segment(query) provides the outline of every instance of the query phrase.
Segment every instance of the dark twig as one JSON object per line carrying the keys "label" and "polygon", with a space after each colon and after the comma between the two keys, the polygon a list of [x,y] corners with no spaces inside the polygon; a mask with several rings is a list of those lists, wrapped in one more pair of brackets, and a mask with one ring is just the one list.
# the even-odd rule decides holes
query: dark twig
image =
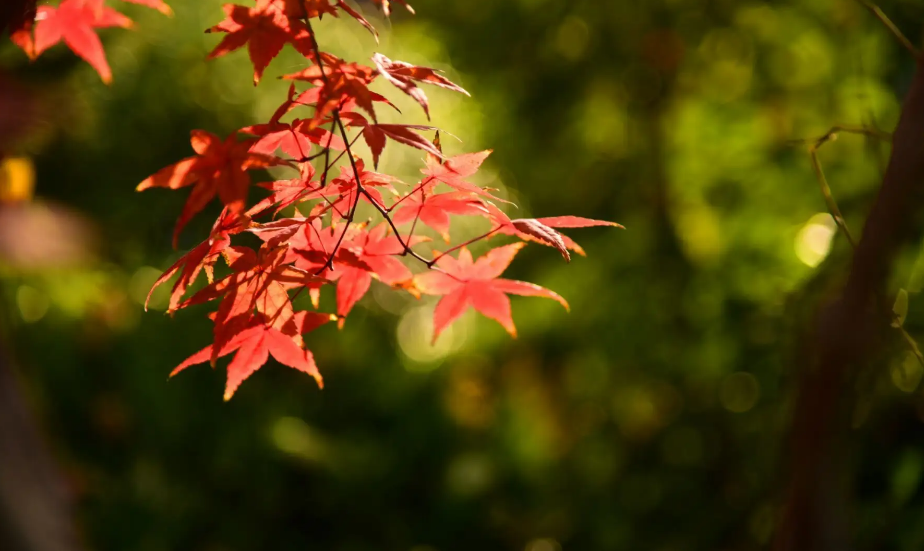
{"label": "dark twig", "polygon": [[[811,163],[829,211],[839,229],[845,236],[850,244],[852,249],[856,250],[858,244],[850,231],[848,226],[830,189],[817,155],[819,149],[825,144],[836,140],[839,132],[847,132],[891,142],[891,135],[874,128],[836,125],[823,135],[813,140],[808,140]],[[908,332],[900,322],[899,316],[892,312],[893,325],[902,335],[904,341],[908,344],[911,351],[922,365],[924,365],[924,356],[913,337]]]}
{"label": "dark twig", "polygon": [[[358,168],[351,146],[356,140],[350,141],[340,115],[339,109],[334,109],[332,114],[333,124],[339,131],[346,145],[345,153],[349,160],[356,183],[356,196],[346,221],[346,225],[334,248],[330,253],[324,265],[318,272],[319,274],[328,269],[333,270],[333,260],[348,231],[350,225],[354,220],[359,201],[360,195],[364,195],[389,225],[403,249],[402,255],[409,255],[432,269],[437,261],[448,253],[493,234],[497,229],[492,230],[488,233],[446,250],[434,258],[429,260],[421,256],[411,248],[409,239],[403,239],[389,213],[401,200],[390,208],[380,205],[363,186]],[[321,69],[320,73],[324,86],[329,86],[329,80],[323,68],[320,50],[315,34],[310,22],[310,18],[306,17],[305,21],[308,28],[315,60]],[[326,157],[324,176],[325,180],[330,167]],[[421,183],[416,189],[422,189],[426,183]],[[326,152],[330,150],[329,143]]]}
{"label": "dark twig", "polygon": [[870,11],[887,29],[898,41],[901,45],[913,55],[917,59],[921,57],[921,53],[913,44],[878,6],[867,0],[858,0],[858,2]]}

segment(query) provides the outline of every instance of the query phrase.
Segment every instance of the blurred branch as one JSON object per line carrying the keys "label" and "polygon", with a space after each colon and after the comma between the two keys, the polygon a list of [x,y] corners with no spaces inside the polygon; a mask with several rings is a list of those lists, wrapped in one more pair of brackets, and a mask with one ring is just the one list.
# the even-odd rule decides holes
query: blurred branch
{"label": "blurred branch", "polygon": [[[821,137],[810,140],[801,140],[800,143],[810,143],[808,150],[814,172],[829,211],[837,226],[845,236],[853,249],[857,249],[857,242],[851,233],[847,224],[832,193],[817,155],[819,148],[825,144],[836,140],[839,132],[847,132],[891,142],[891,135],[874,128],[857,127],[837,125],[833,127]],[[914,339],[904,328],[897,314],[892,312],[893,325],[901,334],[903,339],[920,363],[924,366],[924,355]]]}
{"label": "blurred branch", "polygon": [[858,2],[870,11],[888,30],[899,42],[902,46],[912,54],[916,59],[921,57],[921,53],[891,20],[879,7],[868,0],[858,0]]}
{"label": "blurred branch", "polygon": [[791,551],[850,550],[848,524],[849,472],[847,468],[848,448],[847,432],[850,424],[855,373],[872,355],[881,330],[888,326],[889,310],[882,300],[893,260],[901,247],[919,237],[924,229],[918,215],[924,204],[924,189],[919,185],[924,178],[924,61],[919,57],[910,89],[903,103],[901,116],[893,136],[893,146],[884,178],[855,251],[847,281],[839,300],[821,313],[816,331],[814,349],[804,355],[800,387],[792,420],[791,449],[788,496],[782,525],[777,533],[775,549]]}

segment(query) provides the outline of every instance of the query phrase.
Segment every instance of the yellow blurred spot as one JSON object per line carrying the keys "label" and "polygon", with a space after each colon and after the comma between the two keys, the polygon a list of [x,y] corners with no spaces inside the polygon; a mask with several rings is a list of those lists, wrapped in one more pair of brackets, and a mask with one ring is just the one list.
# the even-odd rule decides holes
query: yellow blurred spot
{"label": "yellow blurred spot", "polygon": [[596,153],[615,159],[624,157],[629,151],[629,119],[625,101],[626,92],[618,82],[605,79],[596,79],[589,87],[583,100],[578,107],[580,113],[573,121],[576,131],[582,135],[585,145]]}
{"label": "yellow blurred spot", "polygon": [[490,487],[494,479],[494,468],[492,462],[487,456],[480,454],[465,454],[455,458],[449,463],[447,474],[447,482],[451,491],[456,494],[470,496],[480,494]]}
{"label": "yellow blurred spot", "polygon": [[0,202],[5,203],[26,201],[31,199],[33,195],[35,178],[34,169],[31,159],[24,157],[9,157],[0,162]]}
{"label": "yellow blurred spot", "polygon": [[460,425],[471,428],[487,428],[494,419],[495,411],[490,388],[480,375],[456,368],[451,371],[450,383],[447,387],[444,398],[444,404],[451,417]]}
{"label": "yellow blurred spot", "polygon": [[752,537],[760,544],[766,544],[772,535],[775,522],[774,518],[776,514],[775,509],[772,505],[767,504],[758,508],[753,512],[749,521],[749,526]]}
{"label": "yellow blurred spot", "polygon": [[701,263],[707,263],[716,259],[721,256],[725,249],[725,242],[721,233],[720,222],[713,210],[705,206],[695,206],[681,210],[677,214],[677,228],[684,249],[691,259]]}
{"label": "yellow blurred spot", "polygon": [[803,227],[796,236],[794,247],[796,256],[806,265],[813,268],[819,265],[829,254],[833,238],[837,230],[834,220],[829,213],[820,213],[813,216]]}
{"label": "yellow blurred spot", "polygon": [[791,90],[798,90],[808,88],[823,83],[829,79],[834,67],[832,60],[836,58],[833,50],[834,46],[830,37],[819,31],[812,30],[802,32],[785,42],[785,47],[774,49],[768,60],[770,71],[776,83]]}
{"label": "yellow blurred spot", "polygon": [[23,320],[28,323],[33,323],[42,319],[45,315],[49,307],[49,299],[44,293],[30,286],[23,285],[18,288],[16,295],[16,302]]}
{"label": "yellow blurred spot", "polygon": [[[128,288],[128,292],[132,300],[138,304],[143,305],[155,281],[161,276],[162,272],[156,268],[148,266],[144,266],[135,271],[131,278]],[[149,304],[149,308],[159,310],[166,307],[169,294],[170,285],[167,283],[158,288],[152,296]]]}
{"label": "yellow blurred spot", "polygon": [[645,441],[670,423],[683,406],[682,397],[674,387],[666,383],[659,382],[640,386],[628,386],[619,390],[613,400],[613,411],[614,419],[620,431],[626,438],[639,441]]}
{"label": "yellow blurred spot", "polygon": [[727,376],[722,382],[719,394],[719,398],[724,408],[732,412],[739,413],[748,411],[756,405],[760,397],[760,385],[756,378],[749,373],[743,372],[738,372]]}
{"label": "yellow blurred spot", "polygon": [[327,454],[327,447],[322,437],[318,434],[302,420],[294,417],[280,417],[273,425],[271,431],[271,438],[275,446],[282,452],[313,462],[321,462]]}
{"label": "yellow blurred spot", "polygon": [[525,551],[561,551],[562,548],[559,542],[553,539],[547,538],[531,540],[525,547]]}
{"label": "yellow blurred spot", "polygon": [[410,371],[429,371],[435,369],[438,365],[439,361],[463,346],[466,340],[465,318],[458,320],[442,332],[438,340],[432,346],[430,341],[433,334],[433,309],[424,307],[419,307],[409,310],[401,319],[397,328],[397,338],[400,349],[411,362],[404,365]]}
{"label": "yellow blurred spot", "polygon": [[753,69],[753,47],[748,35],[729,29],[717,29],[707,34],[699,48],[699,54],[708,67],[701,81],[701,85],[706,93],[718,101],[727,102],[735,100],[747,92],[751,85]]}
{"label": "yellow blurred spot", "polygon": [[571,61],[579,60],[585,54],[589,41],[589,30],[587,24],[580,18],[573,16],[568,16],[560,26],[559,26],[555,40],[555,47],[559,54]]}
{"label": "yellow blurred spot", "polygon": [[907,352],[901,362],[893,365],[891,369],[891,376],[893,384],[900,390],[907,393],[914,392],[918,386],[924,373],[924,369],[915,354],[911,352]]}

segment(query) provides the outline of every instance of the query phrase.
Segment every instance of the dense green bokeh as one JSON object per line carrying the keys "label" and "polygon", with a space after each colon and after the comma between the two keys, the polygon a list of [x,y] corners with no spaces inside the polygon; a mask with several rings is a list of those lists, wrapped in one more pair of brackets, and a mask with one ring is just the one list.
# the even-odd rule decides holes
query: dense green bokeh
{"label": "dense green bokeh", "polygon": [[[219,0],[173,1],[174,19],[126,3],[137,29],[102,33],[115,77],[110,88],[66,49],[56,47],[31,66],[12,46],[0,50],[0,63],[45,96],[52,110],[21,152],[36,163],[38,204],[65,205],[87,217],[97,240],[90,258],[69,266],[4,270],[5,328],[30,395],[78,496],[81,525],[92,548],[103,550],[400,550],[742,550],[763,548],[773,532],[797,344],[817,304],[835,290],[844,273],[847,246],[828,216],[804,146],[790,140],[823,135],[834,123],[892,128],[914,62],[868,13],[851,0],[806,0],[785,2],[693,1],[416,0],[417,17],[398,9],[390,22],[378,20],[370,3],[360,4],[383,32],[380,45],[352,21],[325,21],[318,29],[322,48],[362,61],[378,50],[392,58],[444,68],[474,99],[430,88],[434,123],[464,140],[443,140],[449,153],[495,148],[481,176],[532,216],[568,214],[620,221],[628,230],[590,229],[569,232],[589,253],[566,265],[553,250],[530,245],[509,272],[560,292],[572,305],[568,315],[550,300],[514,299],[514,317],[521,336],[511,341],[496,323],[470,314],[432,350],[427,325],[434,301],[397,300],[385,287],[375,289],[340,331],[326,326],[309,339],[327,383],[323,392],[306,376],[272,363],[247,381],[230,403],[221,402],[224,372],[199,366],[168,382],[169,369],[211,339],[204,308],[169,317],[140,307],[151,281],[181,253],[170,250],[170,232],[187,193],[156,190],[136,195],[134,185],[156,170],[189,155],[188,131],[197,127],[223,134],[267,119],[286,93],[276,76],[302,67],[298,55],[286,49],[254,89],[246,52],[204,62],[217,37],[201,33],[221,18]],[[857,526],[862,544],[909,551],[924,546],[924,443],[921,368],[897,341],[864,376],[857,419]],[[828,179],[854,233],[858,234],[888,151],[886,145],[845,133],[820,151]],[[906,326],[912,335],[924,334],[924,311],[918,298],[924,275],[911,250],[893,285],[910,293]],[[916,41],[924,9],[913,0],[892,0],[882,5]],[[413,179],[421,155],[390,145],[382,170]],[[184,231],[181,250],[205,236],[215,206]],[[409,122],[426,122],[412,101],[396,97]]]}

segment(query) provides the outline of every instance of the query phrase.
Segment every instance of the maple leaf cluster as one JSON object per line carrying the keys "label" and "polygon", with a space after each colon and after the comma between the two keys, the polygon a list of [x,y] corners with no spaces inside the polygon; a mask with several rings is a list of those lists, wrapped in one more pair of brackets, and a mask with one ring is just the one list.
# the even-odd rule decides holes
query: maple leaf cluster
{"label": "maple leaf cluster", "polygon": [[[56,7],[48,5],[36,6],[36,0],[12,0],[16,16],[11,22],[11,39],[33,60],[51,47],[62,41],[76,54],[88,62],[106,83],[112,82],[112,74],[101,42],[94,29],[110,27],[130,28],[133,24],[131,20],[119,12],[104,5],[103,0],[62,0]],[[161,0],[122,0],[128,2],[143,5],[156,9],[167,15],[173,14],[171,8]]]}
{"label": "maple leaf cluster", "polygon": [[[191,188],[174,230],[174,247],[184,226],[216,198],[224,207],[207,239],[186,253],[158,279],[151,291],[174,278],[168,312],[212,301],[213,343],[188,358],[172,372],[235,353],[228,367],[225,399],[230,399],[240,384],[272,356],[279,362],[309,374],[321,385],[323,380],[303,336],[334,320],[340,326],[376,280],[398,292],[439,297],[434,314],[434,339],[470,308],[498,322],[511,336],[516,336],[509,295],[544,297],[569,306],[559,294],[534,284],[500,277],[527,241],[555,247],[566,260],[582,249],[557,229],[619,224],[571,216],[513,220],[497,205],[505,202],[471,180],[491,151],[445,156],[437,133],[432,141],[422,134],[436,129],[425,125],[379,123],[375,107],[394,107],[390,100],[370,87],[379,78],[414,99],[430,119],[429,102],[422,83],[469,94],[437,70],[390,59],[377,52],[368,66],[320,51],[311,20],[347,15],[375,34],[372,24],[343,0],[256,0],[254,6],[224,5],[225,19],[206,31],[224,35],[208,57],[213,58],[246,47],[253,66],[253,81],[257,85],[270,62],[288,44],[306,58],[306,69],[281,77],[292,81],[286,98],[268,122],[242,128],[224,139],[204,130],[192,130],[191,145],[195,154],[153,174],[138,185],[137,190]],[[94,28],[131,25],[128,20],[96,0],[63,0],[57,8],[39,6],[34,23],[14,32],[14,39],[33,57],[61,39],[94,66],[106,82],[111,77]],[[376,170],[388,143],[419,149],[426,156],[420,181],[410,184]],[[486,219],[487,232],[453,244],[451,228],[455,215]],[[499,246],[475,260],[467,246],[502,234],[520,241]],[[251,171],[272,167],[291,171],[292,178],[252,184]],[[336,299],[333,313],[319,313],[321,289],[333,285]],[[431,228],[446,244],[442,248],[420,233],[422,225]],[[296,310],[293,300],[305,292],[314,310]],[[360,138],[368,145],[372,159],[362,159],[353,148]],[[256,249],[234,243],[247,233],[262,244]],[[261,200],[249,205],[250,187],[265,189]],[[358,221],[359,205],[375,214],[373,221]],[[169,12],[160,0],[130,0],[157,8]],[[195,292],[188,292],[203,272],[209,283]],[[387,16],[389,0],[375,0]],[[216,279],[216,266],[228,274]]]}

